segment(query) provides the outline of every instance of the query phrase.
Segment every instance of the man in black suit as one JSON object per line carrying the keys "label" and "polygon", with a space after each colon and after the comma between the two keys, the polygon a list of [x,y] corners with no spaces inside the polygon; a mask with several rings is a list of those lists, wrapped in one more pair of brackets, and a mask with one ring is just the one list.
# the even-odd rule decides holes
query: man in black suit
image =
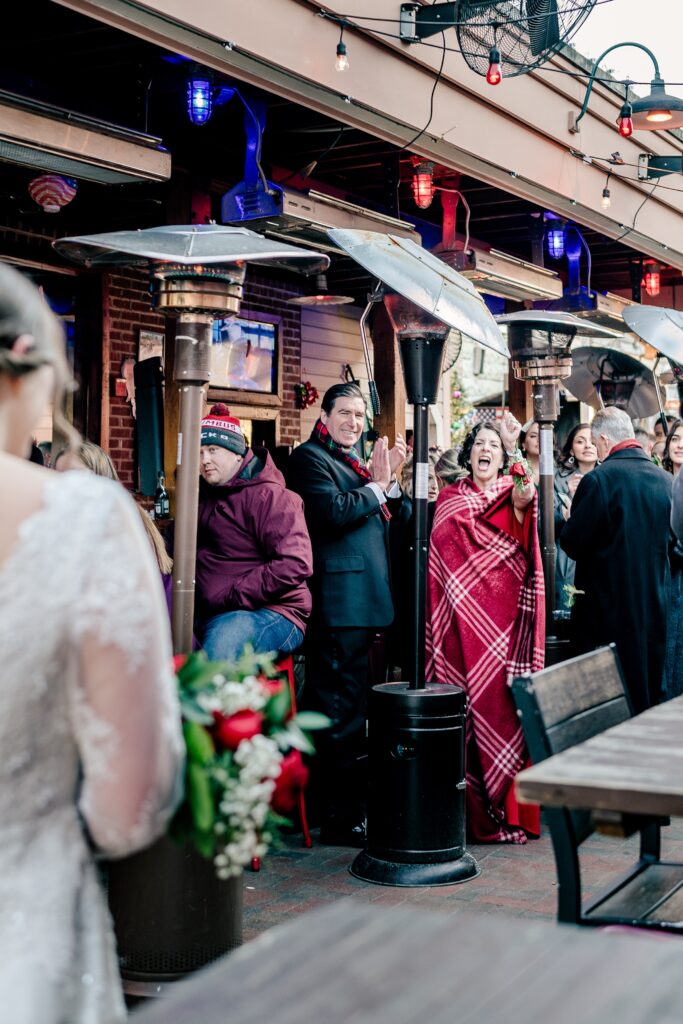
{"label": "man in black suit", "polygon": [[578,593],[572,611],[571,625],[576,654],[610,643],[615,642],[633,709],[637,714],[659,701],[665,653],[667,611],[670,585],[669,553],[672,476],[655,466],[635,439],[631,421],[624,411],[612,407],[596,412],[591,428],[601,465],[583,477],[572,500],[570,516],[558,539],[563,550],[577,562],[575,582]]}
{"label": "man in black suit", "polygon": [[314,571],[310,584],[313,596],[313,609],[307,637],[307,674],[304,705],[323,712],[333,721],[330,730],[318,740],[320,760],[321,840],[326,842],[361,845],[365,837],[361,825],[364,815],[364,759],[366,743],[366,694],[368,678],[368,654],[376,631],[390,626],[394,615],[390,585],[388,545],[388,522],[391,518],[391,507],[400,504],[401,492],[394,477],[405,456],[405,443],[400,435],[391,451],[384,437],[375,443],[371,466],[366,466],[356,450],[365,422],[365,402],[358,386],[350,383],[332,386],[324,395],[321,413],[309,440],[293,450],[287,469],[288,487],[302,496],[313,549]]}

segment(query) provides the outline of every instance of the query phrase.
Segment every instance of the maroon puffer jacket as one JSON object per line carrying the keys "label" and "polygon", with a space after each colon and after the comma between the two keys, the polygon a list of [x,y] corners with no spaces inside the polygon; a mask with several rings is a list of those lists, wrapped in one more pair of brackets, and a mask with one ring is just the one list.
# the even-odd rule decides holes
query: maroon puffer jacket
{"label": "maroon puffer jacket", "polygon": [[283,615],[304,631],[311,608],[311,596],[306,581],[312,574],[312,554],[301,497],[286,489],[284,479],[266,451],[248,449],[241,472],[225,486],[211,486],[200,480],[196,578],[197,614],[200,622],[227,611],[269,609]]}

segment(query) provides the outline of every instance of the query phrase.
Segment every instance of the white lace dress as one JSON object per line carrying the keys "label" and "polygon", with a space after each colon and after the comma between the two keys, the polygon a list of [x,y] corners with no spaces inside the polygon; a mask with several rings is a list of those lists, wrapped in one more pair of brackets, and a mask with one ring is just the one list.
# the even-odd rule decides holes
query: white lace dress
{"label": "white lace dress", "polygon": [[110,919],[86,836],[108,856],[123,856],[151,842],[163,829],[177,799],[182,747],[177,700],[170,667],[171,656],[168,621],[160,580],[137,512],[119,485],[80,471],[46,478],[43,506],[25,521],[9,557],[0,568],[0,1019],[15,1024],[105,1024],[125,1018]]}

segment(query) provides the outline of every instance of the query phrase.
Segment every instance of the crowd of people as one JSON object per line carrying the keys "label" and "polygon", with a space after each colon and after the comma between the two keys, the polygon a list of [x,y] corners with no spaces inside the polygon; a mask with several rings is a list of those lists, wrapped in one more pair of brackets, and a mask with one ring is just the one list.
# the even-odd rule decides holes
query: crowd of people
{"label": "crowd of people", "polygon": [[[172,557],[153,522],[123,491],[108,453],[77,436],[58,412],[69,378],[60,326],[33,285],[0,264],[0,641],[5,668],[0,700],[2,842],[0,846],[0,997],[14,1020],[79,1021],[123,1018],[111,929],[96,877],[91,849],[115,858],[140,848],[162,833],[178,799],[183,760],[178,707],[171,670],[169,623]],[[322,843],[363,844],[366,788],[366,711],[371,651],[384,636],[384,664],[400,680],[410,666],[412,456],[403,437],[377,439],[366,463],[359,444],[366,426],[366,402],[356,383],[340,383],[326,391],[311,437],[293,450],[283,477],[266,450],[250,447],[239,420],[222,404],[211,408],[201,423],[195,636],[211,658],[235,660],[248,644],[257,651],[306,652],[306,676],[301,705],[324,713],[332,723],[320,740],[316,782]],[[515,803],[511,783],[529,758],[508,685],[510,678],[543,667],[546,612],[538,523],[540,426],[505,413],[499,422],[477,422],[458,449],[430,452],[428,469],[429,537],[426,652],[428,680],[461,686],[466,693],[467,832],[474,841],[523,843],[540,832],[538,812]],[[554,513],[558,543],[556,608],[571,614],[572,654],[615,642],[631,704],[636,712],[683,692],[683,419],[637,433],[625,412],[610,407],[572,428],[556,454]],[[32,432],[48,400],[53,402],[57,427],[68,442],[57,451],[32,443]]]}

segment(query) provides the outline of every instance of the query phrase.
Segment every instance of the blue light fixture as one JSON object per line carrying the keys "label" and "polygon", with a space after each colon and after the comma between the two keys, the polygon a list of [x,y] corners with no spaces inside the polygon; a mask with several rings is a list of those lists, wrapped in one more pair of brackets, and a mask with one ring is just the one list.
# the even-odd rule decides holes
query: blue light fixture
{"label": "blue light fixture", "polygon": [[197,70],[187,79],[187,111],[191,122],[196,125],[202,125],[208,122],[211,116],[213,107],[213,82],[210,75]]}
{"label": "blue light fixture", "polygon": [[561,220],[553,215],[546,214],[545,221],[545,231],[548,254],[552,259],[560,259],[564,256],[565,250],[565,222]]}

